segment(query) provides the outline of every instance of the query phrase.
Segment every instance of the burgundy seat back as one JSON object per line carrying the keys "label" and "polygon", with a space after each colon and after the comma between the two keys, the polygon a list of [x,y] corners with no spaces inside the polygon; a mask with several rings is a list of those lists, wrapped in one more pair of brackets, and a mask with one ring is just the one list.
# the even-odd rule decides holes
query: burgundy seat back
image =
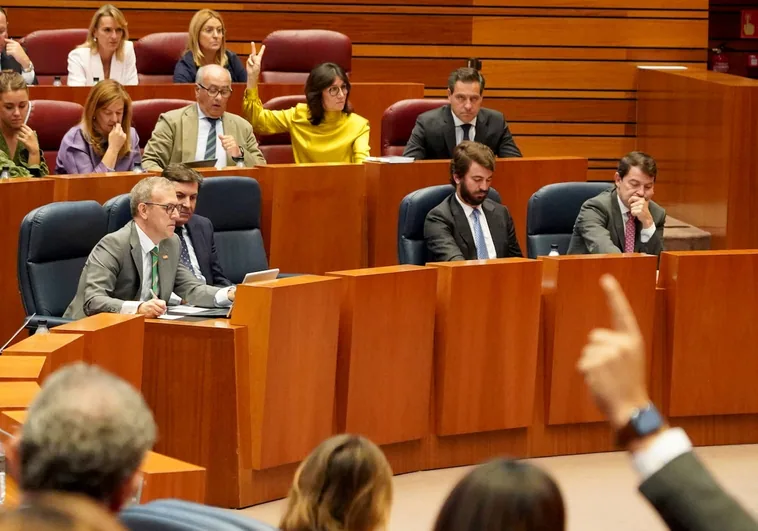
{"label": "burgundy seat back", "polygon": [[30,103],[32,107],[27,123],[30,128],[36,131],[40,147],[44,154],[46,161],[51,173],[55,171],[56,159],[62,139],[68,130],[78,124],[81,120],[84,108],[79,104],[71,102],[54,100],[32,100]]}
{"label": "burgundy seat back", "polygon": [[143,149],[150,138],[159,117],[163,113],[196,103],[190,100],[176,99],[148,99],[134,101],[132,107],[132,125],[135,129],[139,137],[139,146]]}
{"label": "burgundy seat back", "polygon": [[420,114],[443,106],[449,103],[447,99],[408,99],[398,101],[386,109],[383,114],[381,128],[381,144],[382,156],[402,155],[405,146],[409,140],[417,118]]}
{"label": "burgundy seat back", "polygon": [[42,85],[52,85],[55,76],[61,77],[62,83],[66,84],[68,68],[68,55],[70,51],[86,41],[88,34],[88,29],[57,29],[55,30],[40,30],[32,32],[22,39],[22,43],[27,49],[29,57],[33,63],[38,81]]}
{"label": "burgundy seat back", "polygon": [[264,39],[263,44],[267,47],[263,57],[260,80],[264,83],[304,83],[312,69],[321,63],[330,62],[340,65],[348,74],[351,70],[352,46],[351,41],[346,35],[332,31],[311,29],[313,30],[280,30],[272,32]]}
{"label": "burgundy seat back", "polygon": [[[270,135],[256,135],[258,140],[261,151],[268,164],[279,164],[294,163],[294,156],[292,151],[290,134],[286,133]],[[263,106],[265,109],[274,110],[279,110],[288,109],[300,103],[305,103],[306,99],[304,95],[288,95],[273,98],[267,101]]]}
{"label": "burgundy seat back", "polygon": [[140,84],[168,84],[173,83],[173,75],[176,64],[186,52],[189,36],[187,32],[161,32],[147,35],[138,40],[135,44],[136,63]]}

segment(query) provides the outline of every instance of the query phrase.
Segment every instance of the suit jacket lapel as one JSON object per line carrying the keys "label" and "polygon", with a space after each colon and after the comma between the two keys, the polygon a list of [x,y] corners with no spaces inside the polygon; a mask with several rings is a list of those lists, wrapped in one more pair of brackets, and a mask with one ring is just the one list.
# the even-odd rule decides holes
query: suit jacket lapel
{"label": "suit jacket lapel", "polygon": [[197,104],[193,104],[181,115],[181,162],[195,161],[197,147],[198,127],[198,120],[199,116],[197,110]]}
{"label": "suit jacket lapel", "polygon": [[486,138],[487,128],[487,119],[485,115],[480,111],[477,116],[477,120],[475,130],[475,136],[470,140],[475,140],[479,142],[483,142]]}
{"label": "suit jacket lapel", "polygon": [[141,292],[143,283],[143,253],[138,234],[137,233],[136,226],[132,220],[131,223],[131,229],[130,238],[131,254],[137,274],[138,282],[138,290],[136,296],[137,300],[141,296]]}
{"label": "suit jacket lapel", "polygon": [[[173,290],[177,264],[175,262],[172,266],[173,261],[170,257],[168,242],[171,238],[162,240],[159,246],[158,266],[159,280],[159,296],[163,301],[168,301]],[[175,236],[170,237],[174,238]]]}
{"label": "suit jacket lapel", "polygon": [[617,193],[615,189],[611,192],[610,196],[611,206],[610,204],[611,219],[617,238],[617,245],[623,253],[625,242],[625,233],[623,216],[619,207]]}
{"label": "suit jacket lapel", "polygon": [[450,209],[453,216],[454,226],[466,247],[463,251],[464,256],[467,260],[473,254],[473,259],[476,259],[476,249],[472,233],[467,219],[465,213],[456,198],[455,193],[449,197],[450,205]]}
{"label": "suit jacket lapel", "polygon": [[191,218],[189,222],[185,225],[187,229],[187,234],[191,241],[198,264],[200,268],[200,272],[207,278],[207,273],[203,271],[203,267],[206,261],[205,250],[211,246],[205,243],[205,234],[197,225],[193,220],[195,218]]}
{"label": "suit jacket lapel", "polygon": [[[221,121],[224,133],[224,135],[231,135],[235,137],[235,139],[242,138],[241,136],[237,135],[234,129],[231,121],[226,120],[227,115],[225,112],[222,116]],[[234,165],[233,161],[230,161],[228,153],[225,150],[224,153],[225,160],[221,161],[225,167]]]}
{"label": "suit jacket lapel", "polygon": [[[443,114],[444,126],[442,129],[447,150],[447,151],[451,155],[456,145],[455,128],[455,124],[452,115],[452,111],[451,106],[447,105]],[[455,205],[459,207],[461,205]]]}
{"label": "suit jacket lapel", "polygon": [[502,219],[495,215],[495,207],[486,199],[482,206],[482,210],[486,218],[490,233],[496,252],[496,257],[505,257],[506,241],[506,236],[504,228],[502,225]]}

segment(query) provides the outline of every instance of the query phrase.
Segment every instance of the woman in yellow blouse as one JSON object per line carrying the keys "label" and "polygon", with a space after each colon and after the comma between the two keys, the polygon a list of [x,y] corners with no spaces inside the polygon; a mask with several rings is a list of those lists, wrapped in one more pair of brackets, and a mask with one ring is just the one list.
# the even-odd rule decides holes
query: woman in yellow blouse
{"label": "woman in yellow blouse", "polygon": [[306,102],[286,110],[264,110],[258,93],[257,82],[265,46],[256,55],[255,44],[251,42],[252,52],[247,61],[248,80],[243,103],[243,113],[250,121],[256,134],[290,133],[295,161],[301,163],[329,162],[336,163],[362,163],[369,155],[369,125],[366,119],[352,112],[349,102],[350,83],[345,72],[339,65],[332,63],[323,63],[312,70],[305,84]]}

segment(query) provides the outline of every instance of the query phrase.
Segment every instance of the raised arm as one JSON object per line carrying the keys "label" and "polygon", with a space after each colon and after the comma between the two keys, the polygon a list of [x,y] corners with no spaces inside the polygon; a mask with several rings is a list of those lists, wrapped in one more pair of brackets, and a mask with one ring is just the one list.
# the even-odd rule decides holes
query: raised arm
{"label": "raised arm", "polygon": [[251,53],[246,63],[247,77],[247,89],[244,96],[243,105],[243,116],[249,120],[256,134],[273,134],[289,132],[295,108],[284,110],[270,110],[264,109],[258,93],[258,77],[260,73],[262,58],[265,51],[265,45],[256,53],[255,43],[251,41]]}

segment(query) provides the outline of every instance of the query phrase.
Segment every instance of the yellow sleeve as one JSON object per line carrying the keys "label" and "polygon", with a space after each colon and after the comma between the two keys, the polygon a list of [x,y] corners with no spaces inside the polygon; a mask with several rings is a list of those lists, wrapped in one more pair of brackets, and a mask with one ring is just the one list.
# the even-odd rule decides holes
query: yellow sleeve
{"label": "yellow sleeve", "polygon": [[296,107],[284,110],[270,110],[264,109],[256,88],[246,89],[243,101],[243,115],[249,120],[253,127],[254,132],[265,135],[289,132]]}
{"label": "yellow sleeve", "polygon": [[353,144],[353,162],[358,163],[362,163],[370,154],[370,127],[368,122],[365,122]]}

